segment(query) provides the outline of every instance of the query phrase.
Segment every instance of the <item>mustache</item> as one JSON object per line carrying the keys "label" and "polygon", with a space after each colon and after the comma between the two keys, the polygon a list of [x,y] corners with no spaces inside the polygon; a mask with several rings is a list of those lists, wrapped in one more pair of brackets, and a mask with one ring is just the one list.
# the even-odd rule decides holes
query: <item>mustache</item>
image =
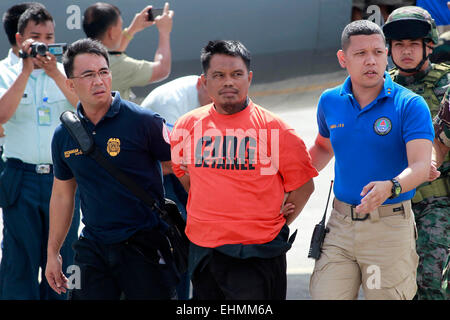
{"label": "mustache", "polygon": [[238,93],[239,91],[238,89],[232,88],[227,88],[219,90],[219,94],[228,93]]}

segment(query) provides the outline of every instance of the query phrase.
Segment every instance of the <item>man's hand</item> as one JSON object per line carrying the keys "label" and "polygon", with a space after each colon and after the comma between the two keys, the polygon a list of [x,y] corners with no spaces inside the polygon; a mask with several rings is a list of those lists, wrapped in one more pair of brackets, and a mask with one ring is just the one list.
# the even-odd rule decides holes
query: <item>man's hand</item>
{"label": "man's hand", "polygon": [[32,58],[34,64],[38,67],[44,70],[47,75],[53,79],[54,79],[59,76],[60,76],[60,72],[58,68],[57,67],[57,61],[56,57],[49,52],[47,50],[46,55],[47,56],[43,56],[37,55],[36,57]]}
{"label": "man's hand", "polygon": [[[29,55],[28,58],[22,59],[23,63],[22,70],[23,73],[31,74],[31,73],[34,69],[34,65],[33,60]],[[35,42],[33,39],[28,39],[24,41],[21,46],[21,51],[28,54],[28,56],[31,52],[31,44]]]}
{"label": "man's hand", "polygon": [[295,204],[291,203],[284,203],[281,208],[280,213],[284,215],[286,217],[290,214],[291,214],[295,212]]}
{"label": "man's hand", "polygon": [[384,181],[377,181],[371,182],[364,187],[361,193],[362,198],[360,204],[356,208],[356,213],[369,213],[377,208],[389,198],[392,194],[392,187],[393,185],[391,181],[388,180]]}
{"label": "man's hand", "polygon": [[431,163],[430,172],[429,176],[428,181],[432,181],[438,178],[441,174],[441,172],[437,170],[437,164],[435,160],[432,160]]}
{"label": "man's hand", "polygon": [[155,22],[158,29],[160,33],[164,33],[168,34],[171,32],[172,28],[174,11],[170,10],[169,9],[169,3],[166,2],[164,7],[163,14],[160,16],[155,17]]}
{"label": "man's hand", "polygon": [[189,176],[189,171],[188,166],[184,164],[180,164],[180,169],[184,171],[185,173],[185,175]]}
{"label": "man's hand", "polygon": [[284,205],[283,205],[281,213],[285,215],[286,220],[286,224],[289,225],[293,222],[303,209],[310,196],[314,190],[314,183],[312,177],[311,179],[298,188],[294,190],[289,192],[285,198]]}
{"label": "man's hand", "polygon": [[173,174],[172,165],[171,161],[162,161],[161,164],[163,175],[172,174]]}
{"label": "man's hand", "polygon": [[55,255],[50,255],[48,256],[45,274],[48,283],[53,290],[59,294],[66,293],[66,289],[68,289],[68,280],[62,271],[62,258],[60,254]]}
{"label": "man's hand", "polygon": [[153,21],[149,21],[148,18],[148,11],[152,8],[151,4],[150,6],[145,7],[142,11],[136,14],[132,21],[130,25],[127,29],[130,36],[132,36],[148,27],[149,27],[156,23]]}

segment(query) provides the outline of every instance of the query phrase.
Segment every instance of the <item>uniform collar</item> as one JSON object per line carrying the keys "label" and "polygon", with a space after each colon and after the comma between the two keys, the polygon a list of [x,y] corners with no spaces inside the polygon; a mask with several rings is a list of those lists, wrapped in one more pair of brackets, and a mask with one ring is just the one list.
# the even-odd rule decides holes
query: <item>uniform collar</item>
{"label": "uniform collar", "polygon": [[408,86],[417,82],[426,77],[426,76],[432,68],[431,63],[429,63],[427,68],[424,70],[418,72],[410,76],[406,76],[400,75],[400,73],[397,74],[396,80],[400,85],[404,86]]}
{"label": "uniform collar", "polygon": [[381,98],[386,97],[393,98],[395,91],[394,83],[388,72],[385,71],[384,76],[385,80],[384,83],[384,87],[379,96],[378,95],[378,99]]}
{"label": "uniform collar", "polygon": [[[384,79],[385,77],[383,88],[378,96],[375,100],[378,100],[385,97],[393,97],[395,92],[395,90],[393,82],[389,74],[385,70],[384,75]],[[352,87],[351,80],[350,76],[348,76],[345,81],[341,88],[340,94],[341,96],[346,95],[353,97]]]}
{"label": "uniform collar", "polygon": [[[120,93],[117,91],[112,91],[111,94],[113,98],[111,105],[104,117],[112,118],[113,117],[117,114],[118,114],[120,110],[121,100]],[[80,119],[85,119],[83,108],[81,102],[78,102],[77,109],[77,113]]]}
{"label": "uniform collar", "polygon": [[113,99],[112,103],[108,111],[105,116],[108,117],[112,118],[113,117],[117,114],[119,113],[120,109],[121,100],[120,93],[117,91],[113,91],[111,92]]}

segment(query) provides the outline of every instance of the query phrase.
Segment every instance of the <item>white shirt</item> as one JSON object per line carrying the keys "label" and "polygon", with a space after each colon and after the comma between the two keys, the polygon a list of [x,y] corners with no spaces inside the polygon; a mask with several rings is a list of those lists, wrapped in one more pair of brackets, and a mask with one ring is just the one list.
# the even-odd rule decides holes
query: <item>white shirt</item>
{"label": "white shirt", "polygon": [[21,59],[13,53],[12,49],[9,49],[7,57],[0,61],[0,66],[4,66],[8,68],[13,66],[19,63],[21,63]]}
{"label": "white shirt", "polygon": [[[75,110],[73,108],[55,82],[45,73],[43,69],[37,69],[32,72],[28,80],[24,93],[17,109],[12,117],[3,125],[5,132],[4,157],[9,158],[16,158],[28,163],[36,164],[45,163],[52,163],[51,150],[51,142],[55,128],[60,124],[59,117],[62,112],[66,110]],[[22,66],[21,62],[12,66],[0,65],[0,98],[7,90],[13,84],[21,70]],[[43,100],[45,96],[49,99],[45,105],[49,110],[47,122],[45,125],[39,123],[39,113],[44,105]],[[57,63],[58,69],[63,72],[63,64]]]}
{"label": "white shirt", "polygon": [[200,106],[196,85],[198,80],[198,76],[194,75],[192,76],[187,76],[175,79],[158,87],[151,91],[141,104],[142,107],[149,109],[159,114],[166,120],[166,124],[171,130],[175,122],[179,117],[192,110]]}
{"label": "white shirt", "polygon": [[[16,70],[18,70],[13,67],[17,64],[22,63],[18,56],[16,56],[13,52],[11,48],[10,47],[7,57],[0,61],[0,72],[5,79],[9,79],[7,80],[10,84],[11,83],[15,80],[17,73],[16,75]],[[0,146],[3,146],[5,141],[5,137],[1,137],[0,140]]]}

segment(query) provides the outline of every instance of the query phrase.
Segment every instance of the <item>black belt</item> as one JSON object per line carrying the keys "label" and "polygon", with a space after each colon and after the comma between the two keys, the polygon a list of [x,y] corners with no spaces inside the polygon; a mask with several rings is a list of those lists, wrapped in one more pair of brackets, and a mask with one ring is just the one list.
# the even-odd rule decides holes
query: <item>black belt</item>
{"label": "black belt", "polygon": [[6,164],[7,162],[7,166],[11,166],[11,167],[39,174],[52,174],[53,172],[53,165],[51,164],[33,164],[25,163],[22,161],[18,159],[12,158],[8,158]]}

